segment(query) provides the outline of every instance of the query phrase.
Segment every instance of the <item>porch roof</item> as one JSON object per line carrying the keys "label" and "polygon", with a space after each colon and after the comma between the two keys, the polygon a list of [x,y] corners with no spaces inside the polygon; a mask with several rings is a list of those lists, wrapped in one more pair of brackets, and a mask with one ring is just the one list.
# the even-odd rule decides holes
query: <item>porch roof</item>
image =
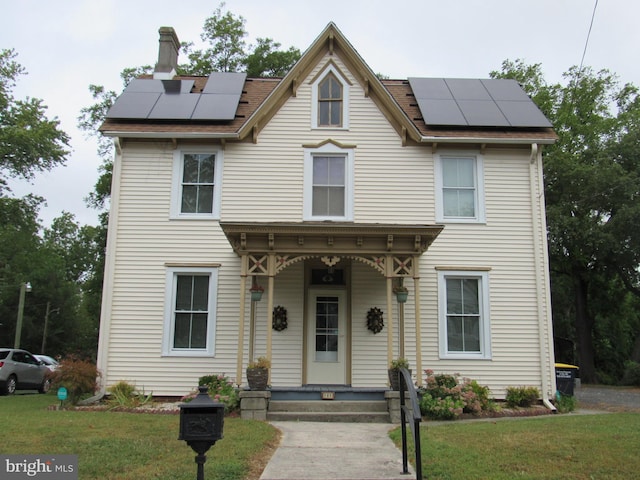
{"label": "porch roof", "polygon": [[385,255],[394,254],[415,255],[424,253],[444,228],[442,225],[392,224],[368,224],[345,222],[305,222],[301,223],[265,222],[221,222],[220,225],[235,252],[239,255],[271,252],[280,254],[367,255]]}

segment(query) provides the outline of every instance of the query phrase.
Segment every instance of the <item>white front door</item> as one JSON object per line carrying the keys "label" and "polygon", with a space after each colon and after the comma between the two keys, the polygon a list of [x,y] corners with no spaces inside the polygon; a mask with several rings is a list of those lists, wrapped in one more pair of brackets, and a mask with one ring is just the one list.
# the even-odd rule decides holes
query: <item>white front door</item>
{"label": "white front door", "polygon": [[309,295],[309,303],[307,337],[307,384],[330,384],[341,385],[345,384],[346,322],[346,295],[344,290],[328,290],[310,290]]}

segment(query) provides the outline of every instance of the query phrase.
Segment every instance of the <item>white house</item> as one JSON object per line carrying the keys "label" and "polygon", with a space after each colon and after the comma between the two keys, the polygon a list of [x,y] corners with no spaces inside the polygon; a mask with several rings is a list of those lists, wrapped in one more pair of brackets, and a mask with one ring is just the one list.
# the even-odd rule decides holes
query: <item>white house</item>
{"label": "white house", "polygon": [[[381,81],[333,23],[328,24],[284,79],[250,78],[238,73],[215,73],[208,77],[176,77],[178,40],[172,28],[160,28],[160,57],[154,75],[132,81],[111,109],[100,131],[116,144],[98,360],[105,388],[123,379],[161,396],[181,396],[192,390],[200,376],[223,372],[245,387],[245,367],[252,358],[266,355],[272,362],[270,382],[274,391],[327,386],[348,390],[388,388],[387,367],[392,358],[407,357],[417,383],[422,383],[424,369],[461,374],[489,387],[496,398],[504,398],[507,386],[536,385],[547,400],[555,393],[554,363],[541,150],[557,138],[549,122],[513,80],[418,78]],[[377,333],[367,327],[367,314],[375,308],[382,312],[384,327]],[[286,329],[272,329],[272,312],[279,306],[286,311]],[[400,284],[408,289],[407,303],[398,303],[395,291]],[[265,289],[261,301],[250,301],[252,284]]]}

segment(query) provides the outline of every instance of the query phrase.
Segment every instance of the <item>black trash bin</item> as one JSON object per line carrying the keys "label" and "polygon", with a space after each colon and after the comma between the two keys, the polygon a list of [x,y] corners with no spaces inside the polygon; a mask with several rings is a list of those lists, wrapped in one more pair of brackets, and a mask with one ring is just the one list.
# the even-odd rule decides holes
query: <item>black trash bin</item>
{"label": "black trash bin", "polygon": [[564,395],[573,396],[574,394],[574,387],[578,366],[560,363],[555,363],[556,379],[556,386],[558,392]]}

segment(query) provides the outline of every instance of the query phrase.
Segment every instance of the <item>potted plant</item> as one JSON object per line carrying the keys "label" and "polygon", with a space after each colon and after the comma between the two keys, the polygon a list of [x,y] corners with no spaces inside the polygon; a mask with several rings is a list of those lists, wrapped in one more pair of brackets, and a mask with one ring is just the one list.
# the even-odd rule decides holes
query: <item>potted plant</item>
{"label": "potted plant", "polygon": [[251,297],[251,301],[260,301],[262,297],[262,295],[264,291],[264,287],[263,287],[257,283],[252,285],[250,289]]}
{"label": "potted plant", "polygon": [[400,285],[393,287],[393,292],[395,293],[398,303],[404,303],[407,301],[408,295],[408,290],[405,286],[401,285]]}
{"label": "potted plant", "polygon": [[247,379],[250,390],[255,390],[262,391],[267,389],[270,364],[270,360],[262,356],[248,364],[246,371]]}
{"label": "potted plant", "polygon": [[411,373],[408,360],[405,358],[397,358],[390,363],[388,370],[388,374],[390,383],[392,390],[398,391],[400,390],[399,373],[400,369],[403,368],[407,369]]}

